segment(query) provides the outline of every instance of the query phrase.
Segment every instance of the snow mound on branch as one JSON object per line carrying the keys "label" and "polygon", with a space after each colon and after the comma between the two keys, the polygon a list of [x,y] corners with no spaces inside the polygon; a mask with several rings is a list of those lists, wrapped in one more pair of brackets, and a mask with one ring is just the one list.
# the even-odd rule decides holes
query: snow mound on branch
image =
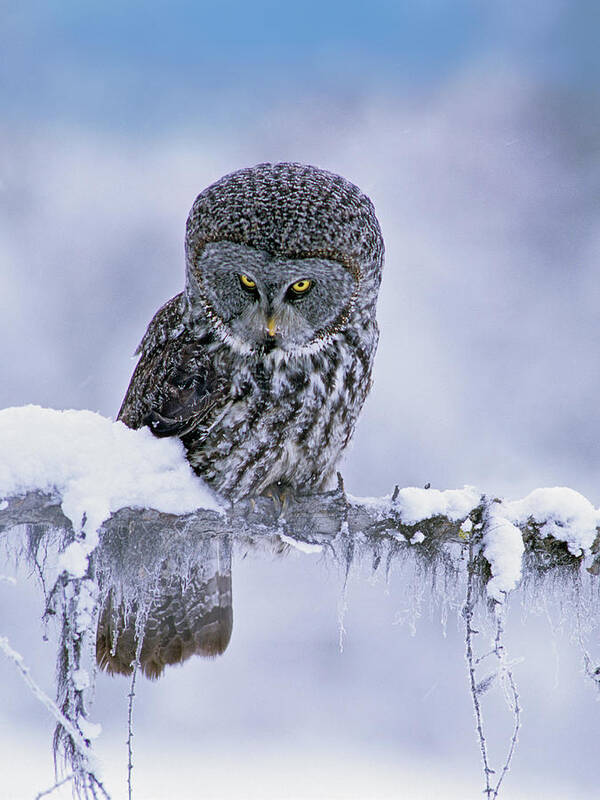
{"label": "snow mound on branch", "polygon": [[589,555],[600,523],[600,512],[584,497],[573,489],[562,487],[536,489],[521,500],[493,504],[483,540],[483,553],[490,565],[492,577],[487,586],[487,595],[501,604],[505,600],[506,594],[515,588],[521,577],[521,566],[524,547],[522,534],[517,525],[525,526],[530,519],[537,523],[540,537],[551,536],[558,540],[566,542],[569,550],[574,556]]}
{"label": "snow mound on branch", "polygon": [[408,487],[400,490],[395,501],[395,505],[400,511],[403,524],[411,525],[436,516],[445,516],[453,521],[464,520],[472,510],[478,506],[481,500],[480,494],[473,486],[466,486],[462,489],[442,490]]}
{"label": "snow mound on branch", "polygon": [[114,512],[124,507],[152,508],[162,512],[176,514],[190,513],[199,508],[221,511],[219,504],[211,492],[191,470],[180,439],[158,439],[146,428],[132,430],[124,425],[87,410],[59,411],[31,405],[0,410],[0,499],[37,490],[48,493],[58,493],[62,498],[62,510],[71,521],[75,530],[93,533]]}
{"label": "snow mound on branch", "polygon": [[454,521],[464,520],[474,508],[480,504],[481,496],[474,486],[466,486],[462,489],[440,490],[415,487],[407,487],[399,490],[394,501],[388,496],[384,498],[356,497],[347,493],[348,500],[377,512],[383,517],[390,512],[390,506],[399,511],[403,524],[412,525],[436,516],[445,516]]}
{"label": "snow mound on branch", "polygon": [[524,545],[521,531],[499,512],[490,513],[483,541],[483,553],[490,566],[492,576],[487,585],[487,592],[488,596],[499,603],[503,603],[507,593],[516,587],[521,577],[522,556],[524,551]]}
{"label": "snow mound on branch", "polygon": [[503,512],[513,523],[523,525],[532,517],[540,526],[540,536],[545,537],[550,535],[556,539],[567,543],[569,551],[575,556],[588,555],[597,533],[597,527],[600,523],[600,513],[585,497],[574,490],[566,487],[536,489],[523,499],[503,504]]}

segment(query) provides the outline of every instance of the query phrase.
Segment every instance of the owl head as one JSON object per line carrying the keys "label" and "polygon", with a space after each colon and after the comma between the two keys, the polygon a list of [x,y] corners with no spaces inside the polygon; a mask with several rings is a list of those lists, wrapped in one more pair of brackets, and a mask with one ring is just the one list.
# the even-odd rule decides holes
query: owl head
{"label": "owl head", "polygon": [[217,334],[239,352],[264,354],[279,349],[291,354],[307,352],[319,348],[347,325],[356,325],[361,317],[374,320],[375,305],[379,288],[384,248],[380,229],[371,201],[354,185],[339,176],[315,167],[293,163],[263,164],[228,174],[202,192],[195,200],[186,224],[186,298],[192,322],[208,318]]}

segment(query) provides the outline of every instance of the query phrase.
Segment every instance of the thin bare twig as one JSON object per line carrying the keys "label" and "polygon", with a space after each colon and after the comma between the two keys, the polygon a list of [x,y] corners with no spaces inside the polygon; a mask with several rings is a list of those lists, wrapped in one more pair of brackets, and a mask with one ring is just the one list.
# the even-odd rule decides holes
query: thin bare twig
{"label": "thin bare twig", "polygon": [[[473,626],[476,601],[475,592],[475,576],[476,568],[475,549],[476,537],[471,536],[468,544],[467,589],[465,604],[462,613],[465,621],[466,635],[466,658],[468,666],[470,689],[476,721],[476,728],[482,758],[485,781],[484,793],[489,800],[496,800],[505,776],[509,770],[516,748],[521,722],[521,709],[519,703],[519,696],[512,671],[507,660],[504,644],[504,607],[496,603],[494,610],[496,626],[495,636],[492,648],[478,658],[474,656],[473,638],[478,632]],[[499,673],[504,684],[509,707],[514,716],[514,726],[506,757],[497,781],[493,783],[491,776],[497,773],[491,768],[484,728],[480,697]],[[479,683],[477,679],[477,666],[493,655],[499,663],[497,672]]]}
{"label": "thin bare twig", "polygon": [[[83,736],[73,723],[60,709],[57,705],[41,688],[30,675],[29,668],[25,665],[23,657],[11,647],[7,637],[0,637],[0,648],[16,667],[25,682],[37,698],[52,715],[69,736],[75,751],[81,759],[84,785],[82,787],[86,797],[88,788],[94,800],[98,799],[97,789],[101,792],[101,796],[106,800],[110,800],[110,796],[99,779],[95,776],[95,768],[93,756]],[[78,776],[74,772],[69,776],[69,780],[77,780]],[[53,791],[62,783],[58,783],[49,791]]]}
{"label": "thin bare twig", "polygon": [[499,660],[502,677],[508,686],[507,699],[514,716],[514,727],[506,758],[499,778],[494,788],[493,798],[497,797],[503,780],[509,769],[516,748],[521,722],[521,709],[519,703],[519,695],[511,668],[507,665],[506,654],[503,642],[504,632],[504,609],[496,607],[496,635],[494,645],[494,653]]}
{"label": "thin bare twig", "polygon": [[128,735],[127,739],[128,761],[128,773],[127,777],[128,791],[128,800],[132,800],[133,796],[132,776],[133,766],[133,709],[135,694],[135,685],[139,663],[139,653],[137,653],[135,662],[133,668],[130,689],[128,695]]}
{"label": "thin bare twig", "polygon": [[56,720],[64,729],[71,738],[76,749],[85,759],[86,761],[90,760],[91,754],[85,740],[82,735],[75,727],[72,722],[62,712],[57,705],[41,688],[30,675],[29,668],[25,666],[23,657],[9,645],[8,637],[0,637],[0,648],[9,659],[14,663],[22,677],[33,693],[53,716]]}
{"label": "thin bare twig", "polygon": [[474,585],[475,573],[474,546],[473,539],[471,535],[468,546],[467,585],[466,598],[462,613],[465,622],[466,634],[465,639],[470,688],[476,721],[476,727],[483,765],[485,780],[485,787],[484,792],[489,799],[495,797],[490,781],[490,775],[494,773],[489,764],[487,744],[484,732],[481,705],[479,701],[479,693],[477,688],[476,671],[476,663],[473,651],[473,638],[478,632],[473,626],[473,621],[475,605],[475,589]]}

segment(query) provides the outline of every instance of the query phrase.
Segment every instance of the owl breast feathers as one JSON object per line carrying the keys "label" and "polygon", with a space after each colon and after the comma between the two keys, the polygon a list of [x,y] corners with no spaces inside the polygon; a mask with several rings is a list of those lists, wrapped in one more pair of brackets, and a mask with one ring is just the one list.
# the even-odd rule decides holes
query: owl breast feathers
{"label": "owl breast feathers", "polygon": [[233,500],[262,493],[276,486],[300,492],[323,489],[352,433],[369,388],[378,332],[375,314],[383,260],[383,241],[372,203],[357,187],[337,175],[305,164],[263,164],[227,175],[199,194],[191,210],[186,229],[186,281],[184,291],[167,302],[153,318],[139,347],[140,357],[118,416],[132,429],[147,425],[156,436],[180,436],[193,469],[219,493]]}

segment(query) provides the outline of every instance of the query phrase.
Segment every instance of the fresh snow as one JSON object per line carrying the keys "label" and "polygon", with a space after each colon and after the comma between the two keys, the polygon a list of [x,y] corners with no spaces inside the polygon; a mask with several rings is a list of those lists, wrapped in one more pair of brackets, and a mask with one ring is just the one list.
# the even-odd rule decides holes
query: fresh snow
{"label": "fresh snow", "polygon": [[[408,525],[412,525],[439,515],[445,516],[454,521],[465,519],[472,510],[478,506],[481,500],[481,496],[474,486],[466,486],[462,489],[442,490],[407,487],[399,490],[396,498],[392,504],[395,509],[400,511],[402,522]],[[348,494],[347,496],[350,501],[368,508],[383,515],[389,513],[391,500],[390,496],[384,498],[358,497]]]}
{"label": "fresh snow", "polygon": [[543,537],[550,535],[556,539],[567,543],[569,551],[574,555],[588,555],[597,533],[596,529],[600,522],[600,510],[596,509],[585,497],[572,489],[564,487],[536,489],[523,499],[503,504],[503,513],[515,524],[525,524],[530,517],[538,523],[543,523],[539,533]]}
{"label": "fresh snow", "polygon": [[481,500],[480,494],[473,486],[466,486],[462,489],[442,490],[408,487],[400,490],[395,501],[395,506],[399,509],[403,524],[412,525],[438,515],[446,516],[453,521],[464,520],[472,510],[478,506]]}
{"label": "fresh snow", "polygon": [[[111,514],[124,507],[152,508],[165,513],[180,514],[189,513],[201,508],[220,511],[220,506],[211,492],[192,471],[185,457],[183,445],[177,438],[158,439],[146,428],[132,430],[124,425],[87,410],[59,411],[31,405],[0,410],[0,499],[37,490],[61,495],[62,510],[71,521],[75,531],[81,531],[92,536]],[[75,573],[81,570],[86,553],[74,546],[63,553],[64,566]]]}
{"label": "fresh snow", "polygon": [[550,536],[566,543],[570,552],[576,556],[588,556],[597,534],[597,527],[600,523],[600,512],[583,496],[574,490],[564,487],[536,489],[523,499],[493,504],[484,538],[484,555],[490,564],[492,577],[487,586],[488,596],[499,602],[516,586],[521,576],[521,564],[524,547],[521,531],[516,525],[524,526],[531,518],[538,524],[540,537]]}

